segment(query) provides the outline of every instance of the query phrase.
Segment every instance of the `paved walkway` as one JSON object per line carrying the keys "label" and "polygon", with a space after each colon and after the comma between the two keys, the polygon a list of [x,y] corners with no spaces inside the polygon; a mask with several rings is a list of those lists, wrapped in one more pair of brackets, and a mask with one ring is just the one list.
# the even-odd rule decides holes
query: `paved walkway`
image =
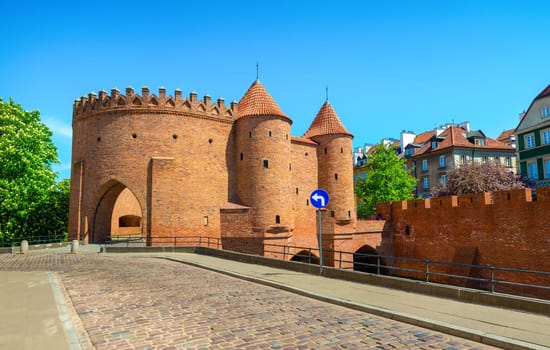
{"label": "paved walkway", "polygon": [[[40,349],[65,349],[55,342],[64,341],[67,349],[286,349],[331,349],[340,348],[363,349],[491,349],[486,345],[363,312],[368,310],[398,319],[404,319],[457,334],[479,334],[479,340],[512,348],[550,349],[550,317],[469,304],[283,270],[225,260],[194,254],[161,254],[164,258],[176,260],[157,259],[141,254],[55,254],[51,251],[26,255],[0,254],[0,285],[0,316],[10,324],[0,326],[0,349],[37,349],[32,343],[34,335],[40,343]],[[285,289],[333,302],[327,303],[280,290]],[[55,303],[63,321],[52,317],[52,307]],[[236,279],[203,269],[205,268],[240,277]],[[41,302],[31,303],[38,294],[44,298]],[[254,282],[280,287],[274,289]],[[350,306],[357,310],[339,306],[331,303]],[[93,247],[87,246],[87,251],[94,252]],[[26,329],[15,334],[14,329]],[[44,289],[48,281],[52,287]],[[28,304],[24,310],[20,304]]]}

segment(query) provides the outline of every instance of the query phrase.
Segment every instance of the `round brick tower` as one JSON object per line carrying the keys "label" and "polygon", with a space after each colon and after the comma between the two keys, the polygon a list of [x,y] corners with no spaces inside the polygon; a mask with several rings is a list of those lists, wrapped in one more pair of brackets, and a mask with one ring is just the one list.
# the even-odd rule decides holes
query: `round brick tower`
{"label": "round brick tower", "polygon": [[310,127],[302,137],[309,138],[319,144],[317,149],[318,159],[318,185],[329,193],[330,199],[327,209],[330,210],[331,216],[335,218],[337,224],[348,224],[355,220],[355,215],[353,185],[353,168],[351,159],[353,135],[344,127],[332,106],[327,100],[320,109]]}
{"label": "round brick tower", "polygon": [[291,147],[290,128],[292,121],[284,113],[257,79],[250,87],[239,103],[236,124],[236,152],[237,190],[241,203],[252,208],[252,224],[255,232],[281,232],[290,231],[293,226],[292,206],[290,196],[291,179],[290,174]]}

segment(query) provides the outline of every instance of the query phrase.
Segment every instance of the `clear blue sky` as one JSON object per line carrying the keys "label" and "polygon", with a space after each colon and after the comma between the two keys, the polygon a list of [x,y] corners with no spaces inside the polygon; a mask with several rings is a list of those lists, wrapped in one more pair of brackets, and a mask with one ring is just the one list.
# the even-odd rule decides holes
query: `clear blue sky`
{"label": "clear blue sky", "polygon": [[239,100],[256,77],[256,61],[260,66],[260,80],[284,111],[293,120],[292,135],[302,136],[325,100],[325,85],[329,86],[329,99],[345,126],[355,135],[354,146],[377,142],[384,137],[398,138],[402,129],[420,133],[442,123],[470,121],[472,126],[494,139],[502,130],[517,127],[518,115],[550,81],[549,65],[550,1],[439,0],[427,1],[249,1],[99,2],[7,1],[1,3],[0,96],[5,100],[11,97],[28,110],[40,109],[42,120],[52,128],[62,164],[55,167],[61,178],[68,177],[70,165],[72,104],[75,99],[90,92],[117,87],[122,91],[130,84],[139,92],[145,84],[156,94],[162,85],[170,95],[178,87],[186,95],[194,89],[201,97],[207,93],[215,99],[221,96],[227,101]]}

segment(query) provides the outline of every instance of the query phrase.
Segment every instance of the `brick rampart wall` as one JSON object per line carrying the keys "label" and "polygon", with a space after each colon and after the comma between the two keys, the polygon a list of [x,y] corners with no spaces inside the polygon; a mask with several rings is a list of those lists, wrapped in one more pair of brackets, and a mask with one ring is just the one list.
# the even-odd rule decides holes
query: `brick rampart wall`
{"label": "brick rampart wall", "polygon": [[[537,188],[536,201],[532,197],[530,189],[426,199],[381,204],[377,207],[386,220],[386,230],[380,253],[394,256],[427,259],[440,261],[543,271],[550,271],[550,222],[547,217],[550,210],[550,188]],[[504,272],[497,272],[494,278],[550,286],[550,277]],[[472,277],[490,277],[489,271],[460,267],[437,267],[430,265],[436,271],[447,273],[466,274]],[[431,280],[484,288],[490,288],[487,284],[443,277],[431,276]],[[399,262],[395,265],[423,270],[424,263]],[[517,288],[523,293],[531,295],[549,294],[531,289]],[[505,292],[514,287],[504,286],[497,286],[497,290]],[[424,278],[422,273],[409,274],[409,277]]]}

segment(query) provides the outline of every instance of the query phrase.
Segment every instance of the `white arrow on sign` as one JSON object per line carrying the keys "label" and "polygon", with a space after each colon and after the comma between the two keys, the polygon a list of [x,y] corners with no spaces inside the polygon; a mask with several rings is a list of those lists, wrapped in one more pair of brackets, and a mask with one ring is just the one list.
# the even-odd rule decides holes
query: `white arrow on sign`
{"label": "white arrow on sign", "polygon": [[325,205],[325,201],[324,197],[320,195],[317,193],[315,193],[311,198],[317,202],[319,201],[321,202],[321,206],[324,207]]}

